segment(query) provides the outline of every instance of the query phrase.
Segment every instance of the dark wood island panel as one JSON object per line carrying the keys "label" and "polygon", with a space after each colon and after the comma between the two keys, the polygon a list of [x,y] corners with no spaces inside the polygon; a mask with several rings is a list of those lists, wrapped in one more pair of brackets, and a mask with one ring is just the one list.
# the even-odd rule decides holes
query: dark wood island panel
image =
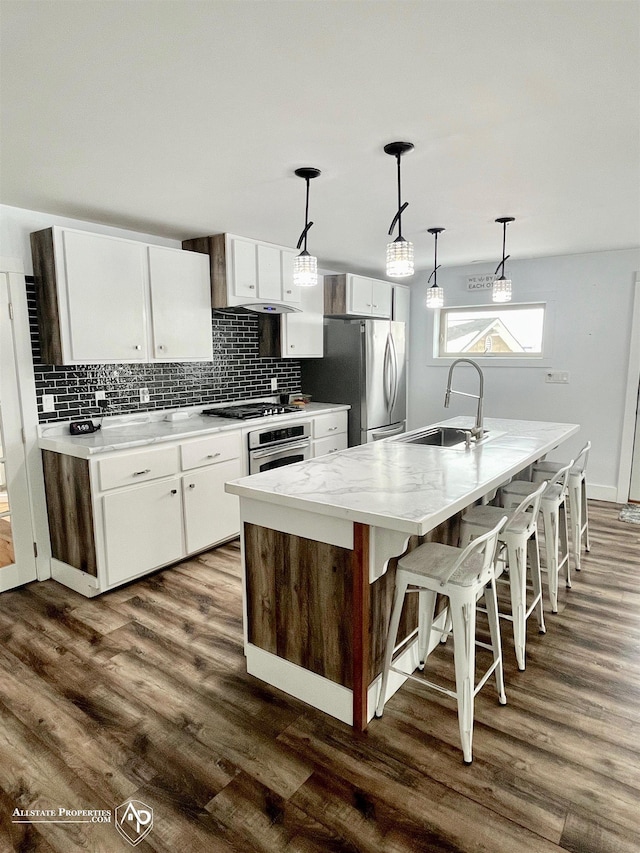
{"label": "dark wood island panel", "polygon": [[42,453],[46,495],[53,557],[97,578],[97,564],[94,535],[94,528],[89,475],[89,464],[87,460],[43,449]]}
{"label": "dark wood island panel", "polygon": [[[367,525],[354,524],[354,550],[282,532],[250,523],[244,523],[248,641],[257,647],[352,690],[353,694],[354,728],[366,729],[367,689],[381,671],[385,638],[392,602],[397,562],[401,555],[390,559],[386,573],[369,584],[368,552],[370,529]],[[458,518],[452,517],[424,537],[411,537],[406,551],[412,550],[424,541],[457,542]],[[417,628],[417,596],[410,596],[405,604],[398,636],[406,638]]]}

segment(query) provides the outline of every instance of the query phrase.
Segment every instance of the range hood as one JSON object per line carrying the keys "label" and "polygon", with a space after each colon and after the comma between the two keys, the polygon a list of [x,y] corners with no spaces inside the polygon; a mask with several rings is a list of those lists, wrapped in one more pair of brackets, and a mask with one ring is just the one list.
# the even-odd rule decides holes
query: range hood
{"label": "range hood", "polygon": [[229,314],[254,313],[272,315],[290,313],[300,313],[302,309],[291,305],[282,303],[257,302],[236,306],[230,306],[222,308],[215,308],[215,313]]}

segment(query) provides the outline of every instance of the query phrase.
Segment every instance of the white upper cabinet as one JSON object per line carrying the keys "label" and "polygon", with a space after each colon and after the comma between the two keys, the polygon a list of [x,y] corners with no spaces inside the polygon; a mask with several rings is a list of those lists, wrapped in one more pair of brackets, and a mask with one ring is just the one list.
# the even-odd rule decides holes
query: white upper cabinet
{"label": "white upper cabinet", "polygon": [[374,279],[354,274],[343,274],[337,275],[325,276],[325,316],[349,316],[391,318],[392,306],[392,284],[386,281]]}
{"label": "white upper cabinet", "polygon": [[149,245],[148,251],[151,303],[153,359],[163,361],[212,360],[212,324],[209,267],[205,257],[197,253]]}
{"label": "white upper cabinet", "polygon": [[134,241],[54,226],[31,235],[43,363],[55,365],[124,362],[212,360],[211,310],[208,265],[204,256],[176,249],[154,246]]}
{"label": "white upper cabinet", "polygon": [[145,262],[144,245],[89,233],[62,231],[55,235],[54,246],[58,284],[63,277],[63,286],[58,288],[58,303],[64,363],[82,363],[100,361],[144,361],[147,357],[146,345]]}
{"label": "white upper cabinet", "polygon": [[247,305],[264,306],[285,304],[298,307],[300,300],[299,288],[293,287],[293,259],[298,253],[293,249],[230,234],[221,234],[184,241],[183,248],[190,251],[204,253],[210,256],[212,296],[214,308],[234,307]]}

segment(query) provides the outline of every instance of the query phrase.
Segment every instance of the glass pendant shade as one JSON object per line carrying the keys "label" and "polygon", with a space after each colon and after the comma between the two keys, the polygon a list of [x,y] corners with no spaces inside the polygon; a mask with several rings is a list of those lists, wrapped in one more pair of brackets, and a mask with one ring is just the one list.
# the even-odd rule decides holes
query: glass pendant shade
{"label": "glass pendant shade", "polygon": [[397,239],[387,245],[386,264],[386,274],[391,277],[404,277],[414,275],[414,248],[413,243],[401,239]]}
{"label": "glass pendant shade", "polygon": [[492,294],[492,301],[499,303],[510,302],[512,298],[512,281],[502,276],[500,278],[496,278],[493,283]]}
{"label": "glass pendant shade", "polygon": [[444,292],[442,288],[436,285],[427,288],[426,303],[426,307],[431,309],[442,308],[444,304]]}
{"label": "glass pendant shade", "polygon": [[299,287],[311,287],[317,285],[318,280],[317,265],[317,258],[311,255],[305,250],[293,259],[293,284]]}

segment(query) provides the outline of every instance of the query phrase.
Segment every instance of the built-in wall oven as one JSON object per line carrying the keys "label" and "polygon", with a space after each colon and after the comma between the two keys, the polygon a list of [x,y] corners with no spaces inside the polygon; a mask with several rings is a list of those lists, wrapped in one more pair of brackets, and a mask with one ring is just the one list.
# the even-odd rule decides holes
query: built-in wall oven
{"label": "built-in wall oven", "polygon": [[266,426],[248,433],[249,461],[249,473],[253,474],[288,465],[311,458],[310,422],[296,423],[279,426]]}

